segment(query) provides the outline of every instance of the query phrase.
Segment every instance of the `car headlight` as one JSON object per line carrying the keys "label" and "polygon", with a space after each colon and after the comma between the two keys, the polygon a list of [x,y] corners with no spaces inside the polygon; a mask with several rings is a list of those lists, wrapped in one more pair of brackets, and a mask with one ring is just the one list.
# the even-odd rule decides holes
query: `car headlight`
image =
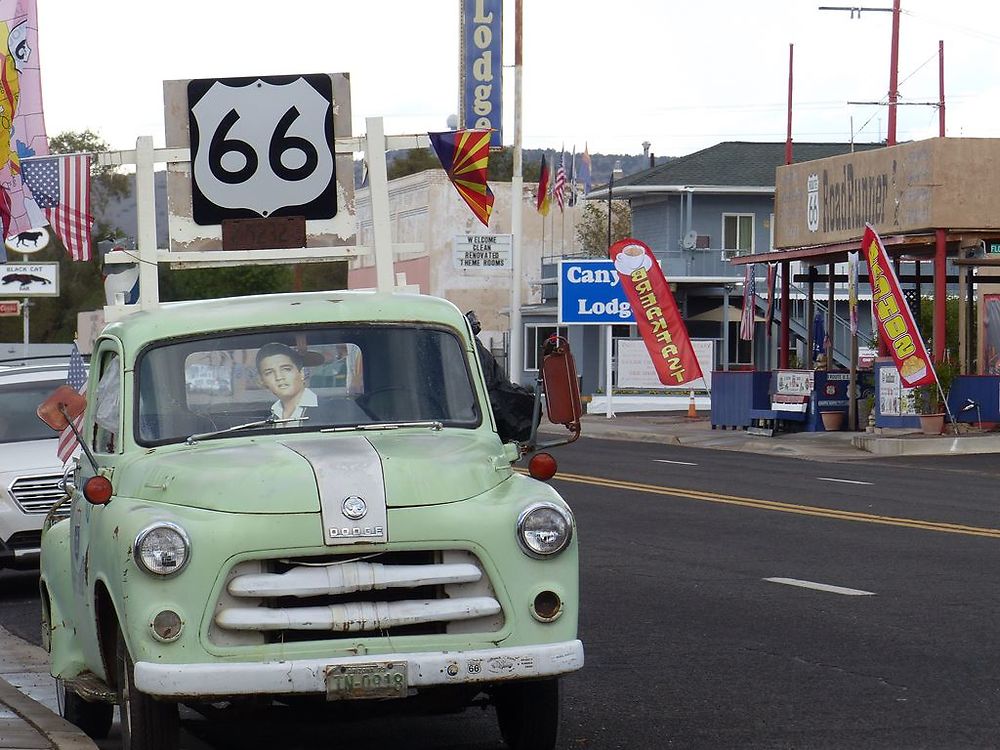
{"label": "car headlight", "polygon": [[174,575],[184,568],[190,558],[190,545],[186,533],[178,526],[171,523],[161,522],[145,528],[137,535],[133,549],[133,557],[140,568],[153,575],[160,576]]}
{"label": "car headlight", "polygon": [[568,511],[552,503],[539,503],[527,507],[519,516],[517,522],[517,538],[524,552],[533,557],[547,557],[558,553],[567,547],[572,538],[573,520]]}

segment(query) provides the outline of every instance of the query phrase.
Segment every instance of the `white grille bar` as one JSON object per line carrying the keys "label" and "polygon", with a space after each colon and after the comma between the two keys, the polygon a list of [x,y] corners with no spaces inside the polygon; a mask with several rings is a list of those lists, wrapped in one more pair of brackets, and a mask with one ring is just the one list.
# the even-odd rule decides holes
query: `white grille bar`
{"label": "white grille bar", "polygon": [[306,597],[395,588],[411,588],[429,585],[474,582],[479,580],[482,574],[478,567],[472,564],[390,565],[361,562],[321,566],[300,566],[279,574],[253,574],[237,576],[229,583],[228,590],[232,596],[258,598],[283,596]]}
{"label": "white grille bar", "polygon": [[218,627],[234,630],[331,630],[343,632],[371,631],[430,622],[472,619],[497,614],[501,609],[499,603],[491,597],[477,597],[468,599],[420,600],[389,602],[361,602],[315,607],[276,609],[257,607],[232,607],[223,609],[215,616]]}

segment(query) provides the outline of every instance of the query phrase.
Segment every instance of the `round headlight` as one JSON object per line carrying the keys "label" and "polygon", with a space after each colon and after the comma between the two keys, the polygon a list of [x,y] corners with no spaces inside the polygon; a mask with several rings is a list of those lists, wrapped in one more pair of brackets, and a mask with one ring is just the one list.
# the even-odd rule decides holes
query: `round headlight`
{"label": "round headlight", "polygon": [[517,522],[517,538],[525,553],[534,557],[546,557],[560,552],[567,547],[572,537],[572,518],[568,511],[554,504],[543,503],[530,506],[521,513]]}
{"label": "round headlight", "polygon": [[168,576],[178,573],[187,564],[190,554],[189,542],[187,536],[179,526],[167,523],[159,523],[145,529],[138,534],[134,546],[134,558],[139,567],[154,575],[161,576]]}

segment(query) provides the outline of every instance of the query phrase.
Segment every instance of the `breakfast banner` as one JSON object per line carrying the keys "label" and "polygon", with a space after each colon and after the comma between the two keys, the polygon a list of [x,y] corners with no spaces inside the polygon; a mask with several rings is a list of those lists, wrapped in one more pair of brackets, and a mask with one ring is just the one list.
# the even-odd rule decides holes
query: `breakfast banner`
{"label": "breakfast banner", "polygon": [[680,385],[702,378],[702,372],[674,298],[651,249],[640,241],[629,238],[615,243],[608,251],[618,273],[622,288],[629,300],[638,329],[651,358],[660,382],[666,385]]}
{"label": "breakfast banner", "polygon": [[869,279],[872,290],[872,306],[873,316],[877,321],[879,338],[887,343],[904,387],[910,388],[936,383],[936,374],[925,346],[901,290],[891,262],[880,238],[872,225],[866,224],[862,245],[862,253],[868,264]]}

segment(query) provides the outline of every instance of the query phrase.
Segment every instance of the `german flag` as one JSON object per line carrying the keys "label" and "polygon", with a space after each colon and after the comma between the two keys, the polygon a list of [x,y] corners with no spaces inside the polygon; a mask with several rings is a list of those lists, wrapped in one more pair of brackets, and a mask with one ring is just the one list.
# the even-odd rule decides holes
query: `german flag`
{"label": "german flag", "polygon": [[490,136],[490,130],[459,130],[428,134],[435,151],[450,180],[464,200],[483,224],[487,227],[493,208],[494,196],[487,183],[487,176]]}
{"label": "german flag", "polygon": [[536,202],[536,206],[539,213],[544,216],[548,214],[550,207],[551,172],[549,167],[548,160],[543,153],[541,160],[540,173],[538,185],[538,192]]}

